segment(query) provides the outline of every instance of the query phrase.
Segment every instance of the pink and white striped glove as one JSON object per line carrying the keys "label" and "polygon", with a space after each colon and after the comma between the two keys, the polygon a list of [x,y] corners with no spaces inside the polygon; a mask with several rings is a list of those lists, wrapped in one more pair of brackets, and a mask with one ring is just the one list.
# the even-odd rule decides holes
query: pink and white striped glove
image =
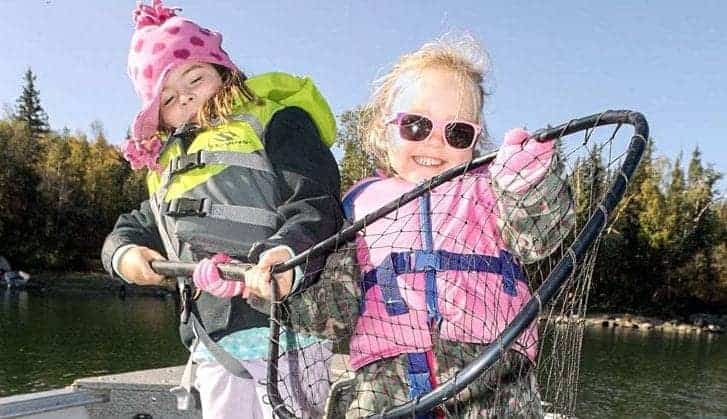
{"label": "pink and white striped glove", "polygon": [[245,287],[245,283],[241,281],[228,281],[223,279],[220,271],[217,267],[218,264],[222,264],[234,262],[229,256],[223,253],[219,253],[210,258],[202,259],[195,268],[193,275],[193,280],[196,287],[208,293],[221,298],[228,298],[243,294]]}
{"label": "pink and white striped glove", "polygon": [[504,141],[490,169],[491,175],[504,190],[514,193],[523,193],[543,179],[550,166],[554,150],[555,141],[539,142],[534,139],[526,140],[530,134],[522,128],[516,128],[506,132]]}

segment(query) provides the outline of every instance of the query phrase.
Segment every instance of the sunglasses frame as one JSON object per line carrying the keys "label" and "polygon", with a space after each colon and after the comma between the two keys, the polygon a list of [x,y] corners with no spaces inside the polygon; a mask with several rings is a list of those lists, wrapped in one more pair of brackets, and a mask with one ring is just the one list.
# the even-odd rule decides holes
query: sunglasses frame
{"label": "sunglasses frame", "polygon": [[[465,150],[473,148],[477,142],[483,130],[480,125],[468,121],[460,120],[437,120],[425,115],[413,112],[398,112],[393,117],[388,119],[387,125],[394,124],[399,127],[399,137],[406,141],[417,142],[423,142],[429,139],[436,129],[442,129],[442,136],[445,140],[446,145],[456,150]],[[415,116],[430,121],[432,125],[432,128],[426,137],[420,140],[407,139],[401,135],[402,119],[407,116]],[[463,148],[457,147],[452,144],[447,136],[446,125],[457,123],[468,125],[474,129],[474,135],[472,141],[468,146]]]}

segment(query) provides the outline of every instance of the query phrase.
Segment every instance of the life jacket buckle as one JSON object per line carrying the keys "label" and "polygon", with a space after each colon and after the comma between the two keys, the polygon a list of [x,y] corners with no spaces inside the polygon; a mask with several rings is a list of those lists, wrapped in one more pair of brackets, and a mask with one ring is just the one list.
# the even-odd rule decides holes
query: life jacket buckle
{"label": "life jacket buckle", "polygon": [[174,199],[164,204],[164,211],[167,216],[174,217],[182,217],[193,216],[202,217],[206,216],[208,209],[209,211],[208,198],[199,199],[185,198],[183,197]]}
{"label": "life jacket buckle", "polygon": [[170,160],[170,173],[175,174],[188,171],[193,169],[200,168],[205,166],[204,150],[200,150],[195,153],[189,154],[185,154],[174,158]]}
{"label": "life jacket buckle", "polygon": [[442,262],[441,259],[441,255],[436,252],[430,251],[417,250],[412,252],[413,254],[413,268],[415,272],[422,272],[426,270],[432,270],[441,271]]}

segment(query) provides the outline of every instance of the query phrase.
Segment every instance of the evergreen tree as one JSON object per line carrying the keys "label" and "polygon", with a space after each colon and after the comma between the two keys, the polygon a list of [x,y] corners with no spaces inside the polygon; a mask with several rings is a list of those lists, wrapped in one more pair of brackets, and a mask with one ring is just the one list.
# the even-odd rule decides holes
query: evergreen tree
{"label": "evergreen tree", "polygon": [[694,150],[688,167],[687,177],[688,185],[693,188],[701,179],[703,175],[704,169],[701,162],[701,151],[697,145]]}
{"label": "evergreen tree", "polygon": [[25,123],[29,128],[32,137],[37,139],[40,135],[49,132],[48,116],[42,107],[40,101],[40,95],[35,86],[36,77],[29,67],[24,76],[24,83],[21,95],[17,100],[17,105],[15,114],[15,118]]}

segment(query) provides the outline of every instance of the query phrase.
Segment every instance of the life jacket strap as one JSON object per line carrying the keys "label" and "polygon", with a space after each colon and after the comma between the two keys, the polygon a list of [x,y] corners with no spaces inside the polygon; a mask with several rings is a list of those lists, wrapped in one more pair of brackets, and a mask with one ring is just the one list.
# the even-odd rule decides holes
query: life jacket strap
{"label": "life jacket strap", "polygon": [[181,197],[168,201],[163,204],[163,211],[165,215],[175,218],[186,217],[206,217],[261,226],[265,227],[276,228],[281,222],[281,218],[278,213],[261,208],[245,206],[215,204],[211,204],[209,199],[205,198],[199,199]]}
{"label": "life jacket strap", "polygon": [[200,150],[194,153],[181,155],[170,159],[169,165],[167,171],[164,175],[173,176],[194,169],[203,167],[209,164],[221,164],[231,166],[242,167],[258,171],[273,173],[273,169],[270,163],[262,153],[256,152],[247,153],[231,151],[216,151]]}
{"label": "life jacket strap", "polygon": [[418,250],[408,252],[393,252],[386,257],[379,266],[365,273],[361,282],[362,294],[361,314],[365,311],[365,295],[372,286],[379,285],[386,305],[387,313],[392,316],[408,313],[408,308],[401,295],[396,278],[402,274],[411,273],[451,271],[484,272],[500,274],[502,278],[503,290],[507,295],[517,296],[516,281],[527,282],[524,272],[511,253],[501,249],[499,256],[472,254],[460,254],[442,250],[430,252]]}
{"label": "life jacket strap", "polygon": [[[430,350],[426,352],[412,353],[407,353],[407,379],[409,387],[409,399],[414,400],[432,391],[436,384],[432,382],[432,377],[431,369],[429,365],[428,357],[434,357]],[[418,419],[435,419],[434,412],[430,412],[417,414],[414,418]]]}

